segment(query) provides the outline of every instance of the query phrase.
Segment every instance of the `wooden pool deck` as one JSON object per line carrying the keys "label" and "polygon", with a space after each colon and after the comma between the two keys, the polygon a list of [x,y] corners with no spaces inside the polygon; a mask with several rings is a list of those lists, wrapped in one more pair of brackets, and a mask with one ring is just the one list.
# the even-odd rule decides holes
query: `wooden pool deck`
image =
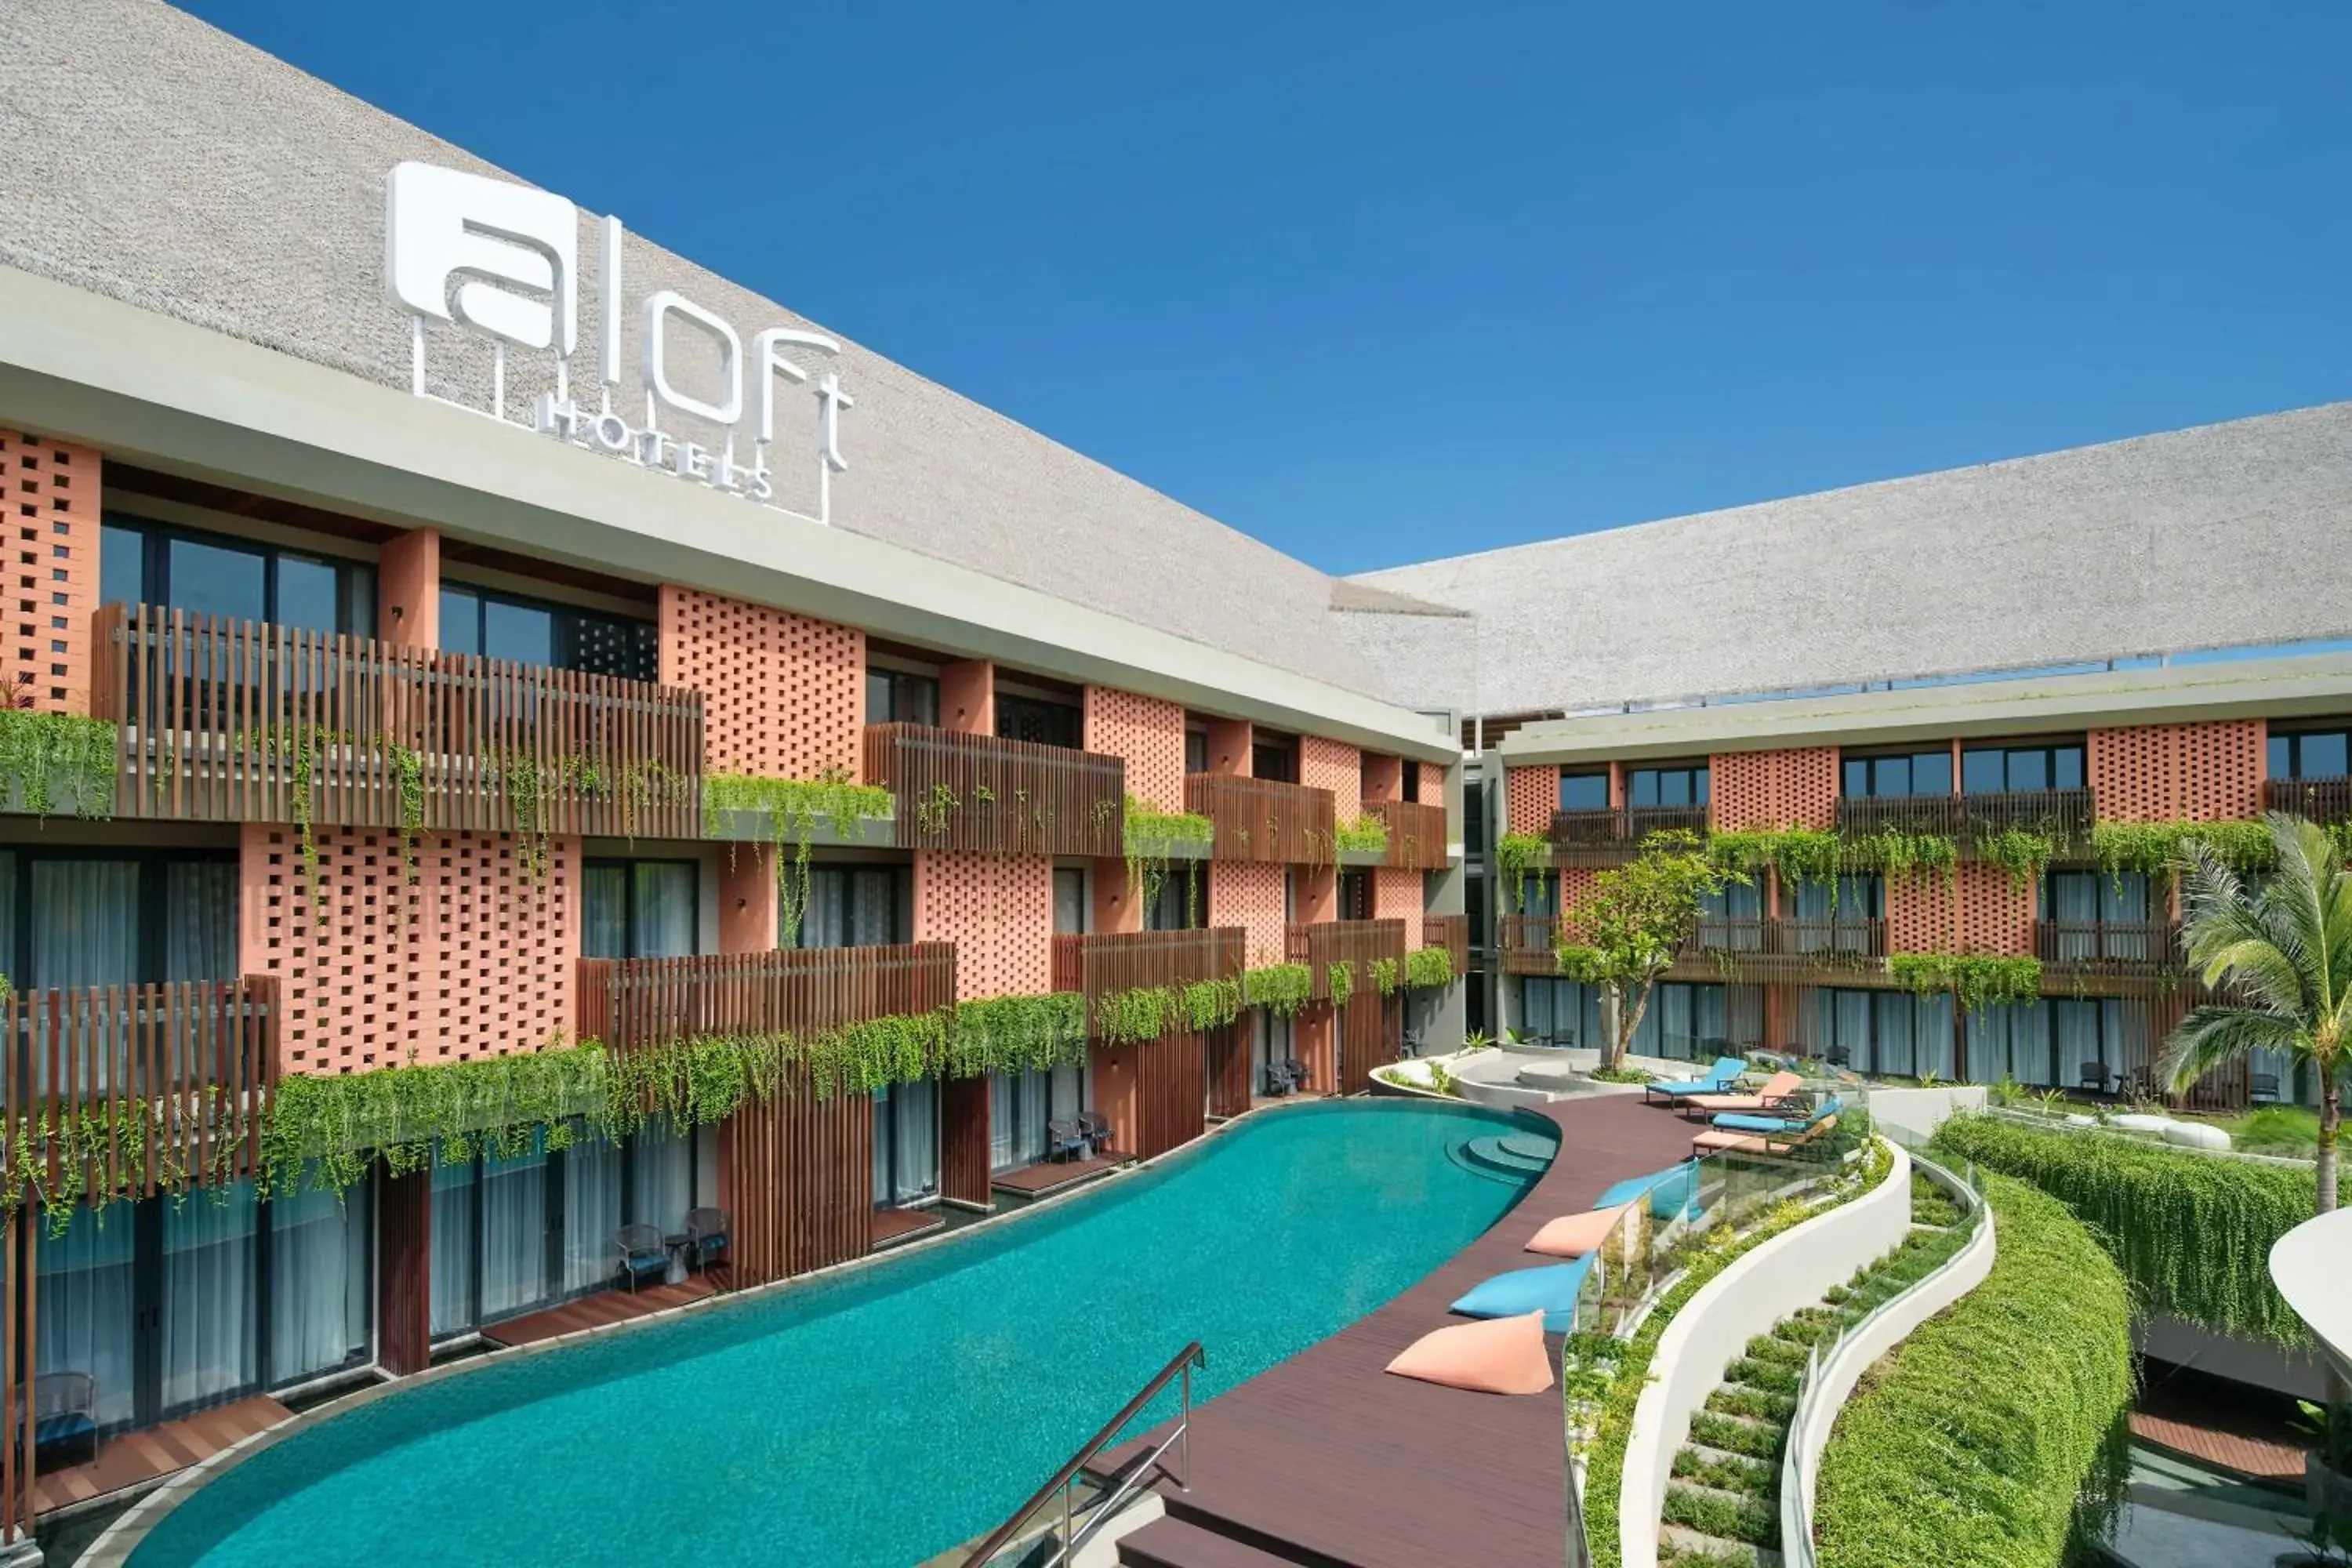
{"label": "wooden pool deck", "polygon": [[1135,1162],[1134,1154],[1108,1149],[1075,1161],[1045,1161],[997,1173],[992,1179],[992,1188],[1033,1200],[1100,1176]]}
{"label": "wooden pool deck", "polygon": [[879,1209],[874,1215],[870,1250],[877,1251],[945,1229],[947,1222],[945,1215],[935,1208],[915,1209]]}
{"label": "wooden pool deck", "polygon": [[1169,1515],[1120,1541],[1121,1563],[1150,1568],[1226,1568],[1238,1563],[1301,1563],[1324,1568],[1417,1568],[1459,1563],[1491,1568],[1560,1568],[1567,1527],[1564,1413],[1559,1388],[1524,1397],[1454,1391],[1384,1373],[1385,1363],[1427,1331],[1466,1321],[1448,1312],[1449,1303],[1488,1276],[1544,1262],[1521,1247],[1543,1221],[1585,1208],[1610,1184],[1688,1157],[1691,1130],[1668,1110],[1643,1108],[1638,1096],[1611,1095],[1531,1109],[1559,1124],[1563,1142],[1554,1163],[1512,1213],[1412,1289],[1369,1317],[1285,1361],[1193,1413],[1187,1489],[1159,1485]]}
{"label": "wooden pool deck", "polygon": [[552,1309],[492,1324],[482,1331],[482,1338],[496,1344],[512,1347],[538,1342],[578,1331],[652,1315],[719,1293],[723,1286],[723,1271],[709,1270],[688,1275],[682,1282],[646,1286],[635,1291],[615,1288],[572,1300]]}
{"label": "wooden pool deck", "polygon": [[289,1417],[289,1412],[273,1397],[253,1396],[148,1428],[108,1438],[89,1461],[51,1467],[46,1460],[36,1471],[34,1504],[37,1516],[121,1491],[194,1465]]}

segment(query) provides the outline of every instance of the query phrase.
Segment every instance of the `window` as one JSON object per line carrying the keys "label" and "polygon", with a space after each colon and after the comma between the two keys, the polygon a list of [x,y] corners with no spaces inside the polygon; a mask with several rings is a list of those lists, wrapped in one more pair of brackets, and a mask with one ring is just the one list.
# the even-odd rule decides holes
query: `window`
{"label": "window", "polygon": [[362,637],[375,636],[375,569],[367,563],[302,552],[245,539],[110,514],[101,530],[101,602],[149,605],[197,614]]}
{"label": "window", "polygon": [[807,903],[797,935],[800,948],[822,948],[888,945],[910,941],[912,913],[911,872],[908,868],[888,866],[819,866],[810,871]]}
{"label": "window", "polygon": [[1607,809],[1609,805],[1609,778],[1606,772],[1573,772],[1563,769],[1560,774],[1559,791],[1559,808],[1563,811],[1595,811]]}
{"label": "window", "polygon": [[1531,917],[1550,916],[1559,913],[1558,875],[1552,872],[1522,872],[1519,906],[1514,912]]}
{"label": "window", "polygon": [[1409,803],[1421,804],[1421,763],[1416,760],[1406,760],[1402,763],[1401,800]]}
{"label": "window", "polygon": [[2002,746],[1969,747],[1962,753],[1962,793],[1967,794],[2074,790],[2084,786],[2084,746],[2076,742],[2006,747]]}
{"label": "window", "polygon": [[1950,994],[1914,995],[1905,992],[1822,988],[1800,994],[1799,1034],[1807,1049],[1833,1064],[1864,1073],[1910,1077],[1930,1074],[1948,1079],[1954,1076],[1954,1017]]}
{"label": "window", "polygon": [[2148,928],[2150,904],[2147,879],[2144,873],[2053,869],[2046,874],[2041,891],[2041,918],[2057,926],[2049,935],[2054,960],[2081,962],[2099,959],[2146,962],[2164,957],[2167,942]]}
{"label": "window", "polygon": [[1296,784],[1298,776],[1297,742],[1289,737],[1258,735],[1254,738],[1252,749],[1252,773],[1255,778]]}
{"label": "window", "polygon": [[582,953],[585,957],[619,959],[689,956],[698,952],[698,866],[693,861],[588,859],[583,869]]}
{"label": "window", "polygon": [[1709,769],[1706,763],[1688,766],[1633,769],[1628,774],[1629,805],[1635,807],[1706,805],[1709,800]]}
{"label": "window", "polygon": [[1082,731],[1080,709],[1067,704],[1001,692],[995,698],[997,736],[1072,750],[1080,749]]}
{"label": "window", "polygon": [[657,679],[657,629],[650,621],[496,593],[478,586],[444,584],[440,590],[440,647],[444,651],[645,681]]}
{"label": "window", "polygon": [[1843,763],[1843,793],[1846,797],[1864,798],[1949,795],[1952,792],[1952,768],[1948,748],[1898,754],[1874,756],[1847,756]]}
{"label": "window", "polygon": [[1879,872],[1840,875],[1833,889],[1826,882],[1791,881],[1782,884],[1786,912],[1801,922],[1857,922],[1885,917],[1885,883]]}
{"label": "window", "polygon": [[[1467,944],[1474,952],[1488,946],[1489,907],[1486,891],[1488,883],[1481,871],[1474,869],[1468,873],[1465,896]],[[1474,987],[1471,994],[1475,995],[1477,989]]]}
{"label": "window", "polygon": [[1053,931],[1055,935],[1085,934],[1087,927],[1087,872],[1079,868],[1056,868],[1053,874],[1054,919]]}
{"label": "window", "polygon": [[2270,733],[2267,742],[2267,773],[2273,779],[2336,778],[2352,773],[2352,730],[2336,729]]}
{"label": "window", "polygon": [[1170,931],[1198,929],[1205,925],[1206,903],[1205,866],[1199,861],[1171,865],[1158,881],[1145,908],[1145,930]]}
{"label": "window", "polygon": [[866,723],[903,723],[937,727],[939,708],[939,685],[936,678],[884,668],[869,668],[866,675]]}
{"label": "window", "polygon": [[1365,869],[1341,870],[1338,875],[1337,919],[1343,921],[1368,921],[1373,918],[1372,879],[1370,871]]}
{"label": "window", "polygon": [[237,865],[231,857],[181,854],[45,852],[0,851],[0,962],[24,989],[236,979],[238,892]]}
{"label": "window", "polygon": [[876,1207],[905,1206],[937,1194],[939,1186],[939,1147],[938,1086],[935,1080],[926,1079],[887,1087],[873,1097],[872,1199]]}
{"label": "window", "polygon": [[1209,771],[1209,741],[1205,731],[1189,728],[1185,733],[1185,768],[1188,774],[1203,774]]}
{"label": "window", "polygon": [[1068,1065],[1015,1074],[997,1073],[991,1076],[992,1173],[999,1173],[1037,1163],[1046,1155],[1046,1121],[1069,1119],[1090,1107],[1087,1069]]}
{"label": "window", "polygon": [[1487,850],[1487,793],[1481,778],[1474,774],[1466,778],[1464,794],[1464,826],[1465,857],[1474,861],[1483,859]]}

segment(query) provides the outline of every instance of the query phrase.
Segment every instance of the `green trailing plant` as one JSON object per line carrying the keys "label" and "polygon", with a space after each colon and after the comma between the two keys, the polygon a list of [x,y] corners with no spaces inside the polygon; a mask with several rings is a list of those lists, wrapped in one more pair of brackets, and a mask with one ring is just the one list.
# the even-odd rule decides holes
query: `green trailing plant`
{"label": "green trailing plant", "polygon": [[1834,832],[1794,827],[1714,832],[1707,840],[1708,854],[1744,880],[1753,880],[1768,869],[1775,871],[1785,883],[1827,885],[1834,894],[1838,877],[1846,865],[1845,843]]}
{"label": "green trailing plant", "polygon": [[843,770],[832,769],[816,780],[773,779],[734,774],[709,775],[703,783],[703,817],[706,832],[716,831],[722,813],[766,816],[769,850],[777,879],[780,943],[788,946],[797,943],[807,906],[814,836],[820,826],[829,826],[837,838],[854,838],[862,821],[889,816],[894,800],[887,788],[854,782]]}
{"label": "green trailing plant", "polygon": [[1286,963],[1250,969],[1242,977],[1245,1005],[1265,1008],[1279,1017],[1292,1017],[1312,1000],[1313,974],[1308,964]]}
{"label": "green trailing plant", "polygon": [[[1129,795],[1125,797],[1123,848],[1129,893],[1140,908],[1149,909],[1156,901],[1172,861],[1180,857],[1188,860],[1205,858],[1214,846],[1214,826],[1208,816],[1197,814],[1160,812]],[[1192,879],[1187,878],[1188,902],[1196,897]],[[1188,909],[1188,920],[1197,918],[1197,910]]]}
{"label": "green trailing plant", "polygon": [[1334,1007],[1344,1007],[1352,997],[1355,988],[1355,975],[1352,964],[1346,962],[1336,962],[1328,964],[1327,971],[1327,987],[1330,1002]]}
{"label": "green trailing plant", "polygon": [[2008,826],[1988,833],[1979,833],[1973,840],[1978,858],[2006,871],[2014,889],[2021,893],[2036,886],[2048,867],[2064,847],[2058,833],[2039,827]]}
{"label": "green trailing plant", "polygon": [[1137,988],[1102,999],[1096,1004],[1094,1027],[1107,1044],[1115,1046],[1156,1040],[1171,1026],[1197,1032],[1222,1026],[1237,1017],[1244,1004],[1244,984],[1237,979],[1202,981],[1181,986]]}
{"label": "green trailing plant", "polygon": [[[1560,917],[1557,952],[1560,973],[1602,987],[1607,995],[1612,1032],[1603,1066],[1621,1066],[1657,981],[1697,931],[1702,898],[1747,875],[1715,858],[1694,833],[1652,833],[1633,860],[1597,875],[1591,896]],[[1571,929],[1581,940],[1567,939]]]}
{"label": "green trailing plant", "polygon": [[417,875],[416,847],[423,829],[424,807],[423,761],[421,754],[394,741],[383,743],[384,757],[395,782],[400,816],[400,839],[404,881],[414,885]]}
{"label": "green trailing plant", "polygon": [[1075,993],[1055,993],[1041,996],[1011,996],[963,1002],[956,1007],[945,1066],[951,1076],[970,1077],[987,1072],[1020,1073],[1083,1063],[1087,1057],[1087,1026],[1083,997]]}
{"label": "green trailing plant", "polygon": [[1919,995],[1951,991],[1963,1013],[1973,1013],[1985,1006],[2021,1003],[2030,1005],[2039,1002],[2044,972],[2039,960],[2030,956],[1937,953],[1892,953],[1887,960],[1890,977],[1901,987]]}
{"label": "green trailing plant", "polygon": [[110,818],[114,810],[118,742],[116,726],[110,721],[61,713],[34,711],[11,706],[0,709],[0,802],[13,795],[19,810],[44,818],[52,813],[60,798],[70,796],[76,816],[85,819]]}
{"label": "green trailing plant", "polygon": [[1370,963],[1370,977],[1377,992],[1383,996],[1394,994],[1402,977],[1402,962],[1396,958],[1379,957]]}
{"label": "green trailing plant", "polygon": [[1410,989],[1442,988],[1451,984],[1454,976],[1450,951],[1444,946],[1427,946],[1408,953],[1404,961],[1403,984]]}
{"label": "green trailing plant", "polygon": [[2273,863],[2274,845],[2267,825],[2259,819],[2243,821],[2133,823],[2101,821],[2094,826],[2090,843],[2095,865],[2111,876],[2135,872],[2153,879],[2169,878],[2186,858],[2190,842],[2200,843],[2218,862],[2241,874],[2263,870]]}
{"label": "green trailing plant", "polygon": [[1986,1568],[2042,1568],[2072,1559],[2068,1543],[2098,1533],[2119,1493],[2115,1438],[2134,1399],[2129,1299],[2123,1279],[2090,1232],[2059,1204],[2019,1183],[1995,1176],[1987,1183],[2000,1241],[1990,1276],[1952,1308],[1924,1324],[1873,1372],[1840,1415],[1821,1465],[1815,1529],[1822,1568],[1884,1568],[1924,1563],[1982,1564]]}
{"label": "green trailing plant", "polygon": [[1960,1115],[1945,1122],[1933,1144],[1948,1156],[2020,1179],[2064,1204],[2095,1232],[2145,1309],[2182,1318],[2216,1332],[2300,1347],[2306,1331],[2272,1284],[2266,1261],[2273,1243],[2314,1213],[2315,1190],[2311,1170],[2206,1155],[2116,1134],[2039,1127],[2006,1117]]}
{"label": "green trailing plant", "polygon": [[1948,889],[1956,877],[1958,856],[1958,841],[1948,835],[1911,831],[1887,826],[1843,841],[1842,865],[1851,868],[1877,870],[1890,883],[1911,883],[1930,876],[1938,877]]}
{"label": "green trailing plant", "polygon": [[1548,867],[1550,848],[1545,838],[1532,833],[1512,832],[1504,834],[1495,844],[1494,858],[1498,880],[1507,890],[1515,911],[1525,912],[1525,882],[1528,876]]}
{"label": "green trailing plant", "polygon": [[1385,822],[1370,815],[1360,815],[1352,820],[1338,824],[1334,837],[1336,851],[1342,853],[1386,853],[1389,842],[1389,830]]}

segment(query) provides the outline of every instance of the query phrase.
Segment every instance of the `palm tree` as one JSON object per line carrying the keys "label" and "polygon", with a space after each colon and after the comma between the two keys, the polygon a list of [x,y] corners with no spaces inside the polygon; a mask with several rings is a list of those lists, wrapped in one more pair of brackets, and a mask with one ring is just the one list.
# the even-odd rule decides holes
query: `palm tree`
{"label": "palm tree", "polygon": [[2204,845],[2190,839],[2183,872],[2184,943],[2189,963],[2221,999],[2191,1010],[2168,1040],[2163,1068],[2176,1093],[2214,1068],[2257,1050],[2273,1051],[2315,1068],[2321,1096],[2316,1157],[2317,1209],[2324,1214],[2336,1207],[2336,1141],[2339,1123],[2338,1077],[2352,1042],[2352,885],[2336,842],[2318,825],[2275,812],[2267,817],[2276,861],[2269,876],[2250,889]]}

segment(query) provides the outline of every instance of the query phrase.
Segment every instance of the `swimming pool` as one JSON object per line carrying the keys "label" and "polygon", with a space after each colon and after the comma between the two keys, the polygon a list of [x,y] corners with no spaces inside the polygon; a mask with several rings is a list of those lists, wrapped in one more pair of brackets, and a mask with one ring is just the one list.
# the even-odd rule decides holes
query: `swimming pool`
{"label": "swimming pool", "polygon": [[402,1563],[814,1563],[901,1568],[992,1529],[1191,1338],[1208,1351],[1195,1401],[1229,1388],[1387,1302],[1507,1213],[1534,1176],[1475,1169],[1460,1155],[1468,1140],[1523,1127],[1500,1114],[1411,1100],[1301,1105],[1254,1117],[1160,1167],[1041,1213],[833,1279],[457,1375],[360,1406],[268,1447],[198,1490],[137,1547],[132,1568],[384,1568]]}

